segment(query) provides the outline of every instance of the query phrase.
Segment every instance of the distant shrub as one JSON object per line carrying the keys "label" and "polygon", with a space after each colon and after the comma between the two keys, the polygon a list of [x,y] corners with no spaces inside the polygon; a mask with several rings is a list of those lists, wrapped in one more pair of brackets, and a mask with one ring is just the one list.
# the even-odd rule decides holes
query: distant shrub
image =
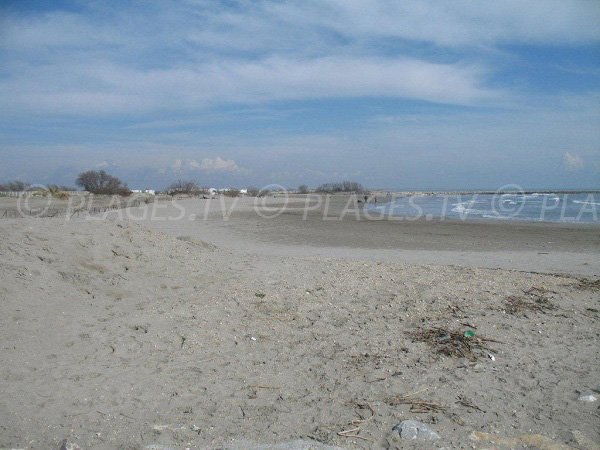
{"label": "distant shrub", "polygon": [[47,186],[50,191],[54,190],[59,191],[68,192],[72,192],[78,190],[74,187],[70,186],[59,185],[51,184]]}
{"label": "distant shrub", "polygon": [[365,189],[360,183],[351,181],[343,181],[341,182],[328,183],[320,185],[316,189],[316,191],[322,193],[335,193],[350,192],[361,193],[365,192]]}
{"label": "distant shrub", "polygon": [[265,188],[260,189],[252,186],[247,188],[247,193],[249,196],[258,197],[263,197],[267,196],[273,191],[269,190],[271,189]]}
{"label": "distant shrub", "polygon": [[26,183],[19,180],[16,180],[11,182],[0,184],[0,191],[17,192],[25,191],[30,185],[29,183]]}
{"label": "distant shrub", "polygon": [[249,196],[258,197],[260,194],[260,189],[254,186],[249,186],[247,189],[247,193]]}
{"label": "distant shrub", "polygon": [[298,188],[298,192],[301,194],[305,194],[309,193],[309,189],[307,185],[300,185]]}
{"label": "distant shrub", "polygon": [[223,194],[228,197],[238,197],[240,194],[240,190],[236,189],[231,189],[224,191]]}
{"label": "distant shrub", "polygon": [[167,193],[171,195],[184,194],[192,195],[193,194],[198,194],[202,192],[198,185],[195,181],[187,180],[179,180],[173,183],[167,187]]}
{"label": "distant shrub", "polygon": [[52,185],[48,186],[48,193],[53,197],[61,200],[65,200],[69,198],[69,194],[66,192],[60,189],[60,187],[55,185]]}
{"label": "distant shrub", "polygon": [[118,195],[127,196],[131,194],[131,192],[125,183],[119,179],[107,173],[103,170],[99,171],[92,171],[94,170],[81,173],[76,180],[76,184],[90,193],[104,195]]}

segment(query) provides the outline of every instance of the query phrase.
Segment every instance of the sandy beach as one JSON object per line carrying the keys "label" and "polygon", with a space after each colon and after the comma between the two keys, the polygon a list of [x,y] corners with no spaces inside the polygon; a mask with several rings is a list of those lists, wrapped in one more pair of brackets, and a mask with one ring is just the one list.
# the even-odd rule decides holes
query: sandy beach
{"label": "sandy beach", "polygon": [[[65,438],[85,449],[286,448],[479,448],[595,449],[600,441],[598,401],[583,401],[599,395],[600,301],[600,229],[597,225],[483,222],[366,220],[361,208],[348,208],[347,197],[334,197],[327,211],[303,198],[261,200],[258,215],[254,199],[176,199],[89,216],[0,219],[0,282],[2,347],[0,353],[0,448],[58,449]],[[403,440],[393,428],[404,420],[419,420],[440,435],[440,439],[426,443]]]}

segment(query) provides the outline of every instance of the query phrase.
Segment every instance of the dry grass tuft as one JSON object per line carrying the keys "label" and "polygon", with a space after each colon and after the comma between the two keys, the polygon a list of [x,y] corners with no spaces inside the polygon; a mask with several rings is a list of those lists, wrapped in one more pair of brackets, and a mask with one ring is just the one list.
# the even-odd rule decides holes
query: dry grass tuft
{"label": "dry grass tuft", "polygon": [[417,341],[426,343],[438,353],[450,357],[463,357],[471,360],[475,360],[482,357],[487,357],[488,352],[494,352],[494,350],[487,346],[486,342],[500,342],[488,338],[473,336],[471,337],[465,336],[463,331],[452,331],[442,328],[434,328],[426,330],[421,329],[410,333],[410,336]]}
{"label": "dry grass tuft", "polygon": [[62,191],[59,187],[53,186],[49,186],[48,188],[48,192],[51,196],[60,200],[66,200],[70,198],[69,193]]}

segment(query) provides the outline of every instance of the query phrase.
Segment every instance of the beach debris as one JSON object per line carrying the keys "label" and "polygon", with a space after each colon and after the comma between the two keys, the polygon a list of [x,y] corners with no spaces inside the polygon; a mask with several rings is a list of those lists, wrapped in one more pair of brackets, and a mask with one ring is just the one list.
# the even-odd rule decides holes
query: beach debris
{"label": "beach debris", "polygon": [[474,330],[466,330],[463,334],[466,338],[475,337],[476,334]]}
{"label": "beach debris", "polygon": [[466,407],[472,409],[485,413],[486,412],[476,405],[471,401],[465,397],[461,395],[460,395],[456,397],[458,398],[457,399],[456,403]]}
{"label": "beach debris", "polygon": [[148,327],[144,325],[134,325],[132,328],[136,331],[143,331],[145,335],[146,334],[148,333]]}
{"label": "beach debris", "polygon": [[249,338],[253,341],[256,341],[257,340],[256,337],[252,336]]}
{"label": "beach debris", "polygon": [[494,355],[490,353],[488,353],[488,357],[491,361],[495,361],[496,359]]}
{"label": "beach debris", "polygon": [[578,444],[579,448],[587,450],[600,450],[600,444],[595,442],[579,430],[574,430],[570,432],[574,441]]}
{"label": "beach debris", "polygon": [[437,412],[446,411],[447,408],[443,405],[433,402],[419,398],[411,398],[400,395],[396,395],[398,396],[388,398],[386,401],[387,404],[391,406],[402,405],[410,405],[410,412],[418,414],[424,414],[432,412]]}
{"label": "beach debris", "polygon": [[239,440],[234,444],[224,447],[227,450],[344,450],[341,448],[327,445],[312,439],[298,439],[300,440],[289,441],[272,444],[259,444],[254,442],[243,440]]}
{"label": "beach debris", "polygon": [[398,432],[401,438],[407,440],[435,441],[441,438],[439,434],[432,430],[422,422],[410,420],[406,420],[401,422],[392,429]]}
{"label": "beach debris", "polygon": [[448,310],[449,308],[451,314],[455,317],[463,316],[465,312],[459,305],[451,304],[449,304],[448,306]]}
{"label": "beach debris", "polygon": [[367,417],[363,417],[359,412],[359,418],[353,419],[351,423],[352,427],[342,431],[337,432],[337,435],[344,437],[356,438],[370,442],[373,442],[373,440],[359,435],[361,430],[360,425],[361,425],[369,421],[375,416],[375,412],[373,408],[367,403],[356,403],[356,406],[361,410],[366,409],[369,411],[369,415]]}
{"label": "beach debris", "polygon": [[415,413],[419,413],[442,412],[447,410],[447,407],[434,402],[425,400],[411,396],[417,394],[400,395],[394,396],[386,399],[386,403],[391,406],[395,406],[403,404],[410,405],[410,412]]}
{"label": "beach debris", "polygon": [[469,437],[473,441],[477,442],[480,441],[487,442],[505,447],[512,448],[532,447],[541,450],[572,450],[571,447],[555,442],[549,438],[538,434],[525,434],[512,438],[484,432],[473,431]]}
{"label": "beach debris", "polygon": [[360,418],[359,419],[355,419],[352,421],[352,425],[359,425],[369,421],[375,416],[375,412],[371,405],[367,403],[356,403],[356,406],[361,410],[366,410],[370,411],[368,416],[364,418],[359,414]]}
{"label": "beach debris", "polygon": [[520,296],[509,296],[505,302],[505,311],[510,314],[517,315],[524,315],[528,311],[545,313],[546,311],[556,309],[555,305],[551,303],[548,294],[552,292],[544,288],[534,287],[523,291],[524,295]]}
{"label": "beach debris", "polygon": [[257,292],[256,291],[255,296],[262,299],[263,298],[267,295],[266,294],[262,292]]}
{"label": "beach debris", "polygon": [[79,446],[75,443],[66,439],[64,439],[61,444],[59,448],[59,450],[81,450],[81,447]]}
{"label": "beach debris", "polygon": [[426,343],[438,353],[451,357],[463,357],[471,360],[475,360],[481,357],[487,357],[487,353],[495,351],[486,345],[487,342],[500,342],[493,339],[473,335],[460,331],[453,331],[438,327],[428,329],[421,329],[409,333],[410,336],[417,341]]}
{"label": "beach debris", "polygon": [[362,436],[357,435],[361,431],[360,427],[355,427],[350,429],[349,429],[338,432],[337,431],[337,435],[344,437],[355,438],[371,442],[373,442],[373,440]]}
{"label": "beach debris", "polygon": [[466,423],[465,422],[461,417],[454,413],[450,412],[451,413],[447,413],[447,416],[455,423],[461,426],[465,426]]}
{"label": "beach debris", "polygon": [[590,394],[585,394],[587,395],[581,395],[578,399],[579,401],[588,402],[590,403],[593,402],[597,401],[598,399],[599,398],[594,395]]}
{"label": "beach debris", "polygon": [[574,287],[580,290],[585,290],[600,291],[600,278],[595,280],[590,279],[586,278],[582,278],[578,279],[578,284]]}
{"label": "beach debris", "polygon": [[130,259],[130,256],[120,253],[113,249],[111,250],[114,256],[120,257],[124,257],[128,259]]}

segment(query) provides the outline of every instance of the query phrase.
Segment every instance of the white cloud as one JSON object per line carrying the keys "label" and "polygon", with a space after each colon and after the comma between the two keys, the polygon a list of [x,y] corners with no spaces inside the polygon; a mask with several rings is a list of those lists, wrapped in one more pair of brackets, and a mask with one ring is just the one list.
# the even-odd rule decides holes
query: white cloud
{"label": "white cloud", "polygon": [[[500,98],[500,93],[483,87],[486,70],[476,65],[431,63],[412,59],[398,58],[394,59],[344,56],[302,60],[274,57],[253,61],[231,60],[170,69],[140,70],[109,62],[86,65],[79,63],[66,63],[68,70],[62,67],[60,76],[55,66],[40,66],[22,70],[24,77],[0,81],[0,93],[7,110],[31,113],[96,114],[137,113],[164,110],[200,109],[224,103],[239,102],[259,103],[280,100],[374,96],[410,98],[448,104],[469,104],[485,102]],[[81,80],[87,80],[84,87]]]}
{"label": "white cloud", "polygon": [[171,167],[174,172],[180,172],[182,171],[184,167],[184,163],[183,160],[179,159],[176,159],[173,163]]}
{"label": "white cloud", "polygon": [[197,168],[203,171],[208,172],[240,172],[241,170],[234,160],[228,159],[223,159],[220,157],[213,158],[215,159],[205,158],[199,165],[195,160],[194,162]]}
{"label": "white cloud", "polygon": [[[340,44],[334,33],[348,41],[366,38],[394,37],[446,46],[481,45],[511,42],[576,43],[600,40],[600,4],[595,0],[526,0],[504,0],[500,2],[463,0],[402,0],[300,0],[296,1],[264,0],[260,2],[232,1],[230,7],[212,0],[197,0],[145,7],[137,4],[134,10],[123,4],[117,7],[100,4],[78,13],[56,11],[22,16],[6,13],[0,21],[3,34],[0,47],[29,51],[60,47],[84,52],[99,45],[107,45],[127,51],[136,50],[142,55],[147,48],[161,49],[193,45],[210,49],[266,50],[271,52],[318,53]],[[94,20],[93,15],[101,16],[103,20]],[[193,57],[196,47],[188,55]]]}
{"label": "white cloud", "polygon": [[529,0],[525,3],[521,0],[506,0],[499,2],[482,2],[467,0],[441,1],[435,0],[378,0],[367,2],[363,0],[307,0],[300,3],[279,5],[268,2],[269,8],[291,21],[318,24],[336,31],[342,35],[356,37],[370,37],[385,36],[433,43],[444,46],[475,46],[501,43],[530,42],[547,44],[551,42],[570,43],[596,41],[600,39],[600,6],[595,0]]}
{"label": "white cloud", "polygon": [[98,169],[107,170],[120,169],[120,166],[117,164],[111,159],[107,159],[95,164],[95,168]]}
{"label": "white cloud", "polygon": [[565,152],[564,157],[564,162],[565,166],[568,170],[575,171],[583,168],[584,166],[584,161],[580,156],[572,154],[569,152]]}
{"label": "white cloud", "polygon": [[176,159],[171,166],[172,172],[179,173],[197,171],[201,171],[207,173],[216,173],[221,172],[236,173],[245,172],[233,159],[224,159],[218,156],[215,158],[205,158],[200,162],[194,159]]}
{"label": "white cloud", "polygon": [[[239,2],[233,7],[218,6],[214,2],[199,0],[170,5],[162,9],[137,7],[134,15],[126,6],[112,10],[99,5],[79,13],[58,12],[24,16],[6,14],[0,21],[3,30],[0,49],[5,50],[0,88],[3,110],[10,115],[49,114],[85,115],[131,114],[208,108],[225,103],[240,102],[258,103],[284,100],[376,96],[415,99],[448,104],[479,104],[505,97],[506,93],[488,87],[488,80],[494,75],[488,59],[477,57],[477,51],[462,59],[430,60],[432,52],[404,54],[395,49],[393,38],[411,42],[414,49],[423,44],[456,48],[490,47],[502,43],[588,43],[600,40],[600,2],[580,0],[530,0],[525,7],[521,1],[492,2],[411,0],[400,2],[389,0],[307,0],[300,2],[265,1],[254,3]],[[401,43],[397,50],[407,47]]]}

